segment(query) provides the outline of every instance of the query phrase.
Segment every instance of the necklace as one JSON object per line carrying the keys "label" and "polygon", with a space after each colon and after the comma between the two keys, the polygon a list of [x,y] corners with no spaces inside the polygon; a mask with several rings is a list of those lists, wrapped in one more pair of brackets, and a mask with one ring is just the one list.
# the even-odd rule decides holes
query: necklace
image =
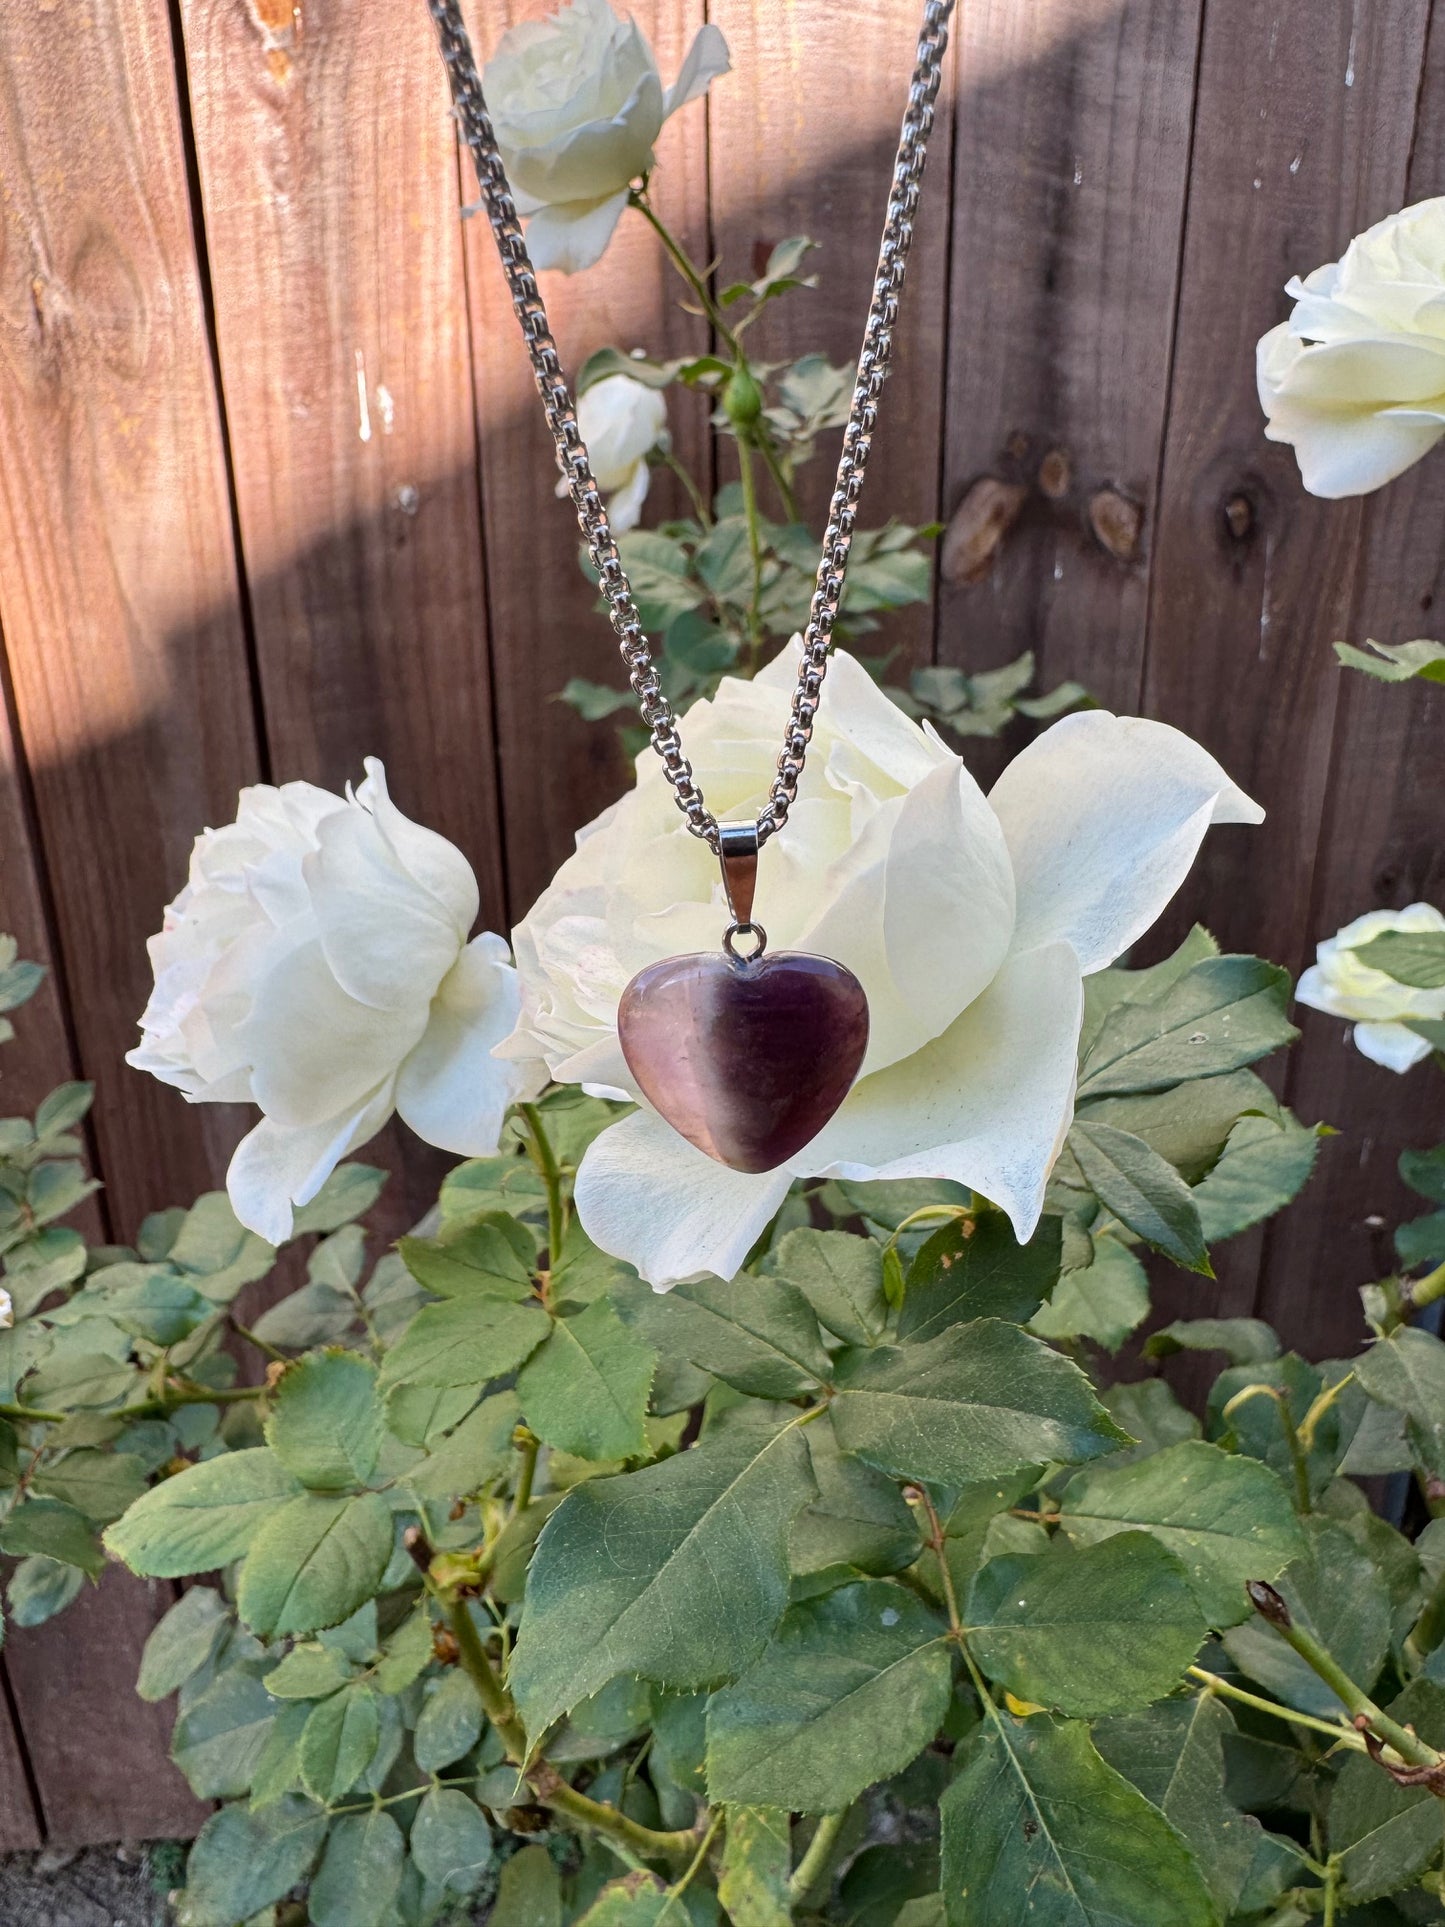
{"label": "necklace", "polygon": [[486,209],[560,464],[642,715],[688,829],[718,855],[730,918],[719,952],[679,956],[645,967],[624,989],[618,1019],[622,1053],[643,1094],[668,1123],[708,1155],[736,1170],[757,1173],[781,1166],[815,1136],[846,1098],[866,1054],[869,1026],[866,994],[854,974],[832,959],[799,952],[767,953],[766,931],[752,919],[759,851],[785,823],[796,797],[820,701],[882,386],[887,373],[953,0],[927,0],[882,235],[877,271],[783,746],[767,801],[754,822],[719,823],[704,801],[660,681],[594,477],[492,127],[459,0],[428,0],[447,67],[457,118],[470,147]]}

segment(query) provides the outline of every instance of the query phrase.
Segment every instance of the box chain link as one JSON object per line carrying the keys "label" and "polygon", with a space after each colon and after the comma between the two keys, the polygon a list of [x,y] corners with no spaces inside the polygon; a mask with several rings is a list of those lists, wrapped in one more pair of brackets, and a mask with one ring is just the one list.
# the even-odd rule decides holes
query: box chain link
{"label": "box chain link", "polygon": [[[720,832],[681,746],[676,715],[664,694],[594,475],[499,152],[459,0],[428,0],[450,79],[457,117],[472,153],[485,206],[563,473],[644,723],[691,832],[718,852]],[[873,292],[802,651],[802,663],[776,774],[756,826],[759,846],[785,823],[796,796],[820,700],[882,388],[889,369],[898,309],[954,0],[927,0],[897,153]]]}

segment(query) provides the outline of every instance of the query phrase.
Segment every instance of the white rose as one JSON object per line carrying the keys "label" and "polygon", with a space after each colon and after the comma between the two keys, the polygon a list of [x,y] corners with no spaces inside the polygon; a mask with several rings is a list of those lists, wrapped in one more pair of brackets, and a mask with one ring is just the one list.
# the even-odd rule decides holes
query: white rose
{"label": "white rose", "polygon": [[574,0],[549,19],[518,23],[503,36],[483,73],[484,94],[519,213],[528,218],[527,243],[536,268],[576,272],[598,261],[627,203],[629,186],[654,165],[653,145],[667,117],[704,92],[712,79],[730,70],[726,44],[716,25],[704,25],[695,36],[674,85],[665,91],[653,52],[633,20],[620,20],[605,0]]}
{"label": "white rose", "polygon": [[1387,218],[1353,240],[1342,258],[1286,285],[1297,304],[1290,318],[1262,337],[1257,350],[1257,380],[1269,439],[1293,444],[1306,490],[1331,499],[1370,492],[1397,476],[1426,453],[1445,432],[1445,196],[1421,202]]}
{"label": "white rose", "polygon": [[12,1297],[6,1289],[0,1287],[0,1330],[13,1328],[14,1323],[14,1310]]}
{"label": "white rose", "polygon": [[303,782],[243,790],[235,823],[196,839],[186,886],[166,911],[163,929],[148,944],[156,985],[141,1021],[143,1039],[126,1061],[181,1089],[192,1102],[254,1102],[265,1115],[234,1153],[226,1183],[240,1221],[275,1244],[291,1235],[293,1206],[309,1203],[341,1158],[378,1132],[395,1110],[425,1141],[466,1156],[492,1153],[519,1082],[515,1069],[490,1055],[515,1022],[520,997],[504,939],[488,933],[466,941],[478,909],[477,881],[465,857],[447,839],[410,821],[390,802],[381,763],[369,758],[364,784],[343,798]]}
{"label": "white rose", "polygon": [[[650,483],[649,453],[660,443],[667,430],[666,402],[661,390],[619,372],[599,380],[583,391],[577,402],[578,425],[590,457],[594,480],[608,498],[607,514],[614,533],[621,534],[637,526]],[[559,497],[568,491],[565,477],[556,485]]]}
{"label": "white rose", "polygon": [[[1106,966],[1147,929],[1181,883],[1211,821],[1259,822],[1262,814],[1203,749],[1171,727],[1092,711],[1061,720],[1016,758],[988,798],[934,733],[911,722],[846,653],[835,654],[798,802],[761,863],[757,912],[774,948],[814,951],[841,961],[859,976],[870,1000],[871,1036],[860,1080],[833,1120],[784,1170],[740,1175],[704,1156],[645,1107],[610,1127],[586,1151],[577,1182],[577,1208],[590,1237],[660,1286],[704,1270],[732,1276],[798,1176],[954,1178],[995,1200],[1026,1239],[1040,1215],[1045,1183],[1071,1119],[1084,975]],[[556,1079],[635,1098],[615,1020],[622,989],[638,969],[672,953],[716,949],[726,918],[716,857],[685,828],[655,758],[643,755],[637,788],[579,835],[577,849],[514,936],[524,1012],[505,1054],[543,1059]],[[696,704],[683,724],[687,752],[720,819],[755,816],[773,776],[798,658],[788,649],[752,684],[725,679],[714,701]]]}
{"label": "white rose", "polygon": [[1353,1042],[1372,1061],[1401,1073],[1428,1056],[1432,1045],[1407,1026],[1405,1019],[1445,1019],[1445,989],[1421,989],[1403,985],[1360,959],[1358,949],[1386,931],[1439,932],[1445,929],[1445,915],[1428,903],[1417,903],[1399,911],[1379,910],[1363,914],[1317,946],[1317,962],[1303,973],[1296,990],[1297,999],[1315,1009],[1353,1021]]}

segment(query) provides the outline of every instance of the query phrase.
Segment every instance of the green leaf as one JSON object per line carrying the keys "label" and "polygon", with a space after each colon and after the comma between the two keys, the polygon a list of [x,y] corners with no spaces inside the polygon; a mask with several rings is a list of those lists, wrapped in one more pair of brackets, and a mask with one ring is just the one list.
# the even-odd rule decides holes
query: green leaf
{"label": "green leaf", "polygon": [[1193,1854],[1163,1815],[1098,1755],[1083,1725],[1038,1716],[1021,1721],[996,1711],[987,1727],[965,1745],[963,1768],[941,1800],[944,1899],[950,1927],[995,1927],[1027,1920],[1030,1927],[1216,1927],[1217,1915]]}
{"label": "green leaf", "polygon": [[1284,1487],[1264,1465],[1247,1458],[1231,1456],[1215,1446],[1190,1439],[1128,1465],[1087,1469],[1074,1476],[1063,1493],[1061,1525],[1072,1541],[1088,1544],[1137,1528],[1150,1533],[1182,1561],[1208,1624],[1217,1627],[1235,1626],[1252,1611],[1243,1587],[1248,1579],[1274,1580],[1304,1548],[1300,1527]]}
{"label": "green leaf", "polygon": [[1315,1131],[1302,1125],[1286,1110],[1277,1118],[1259,1115],[1242,1116],[1232,1130],[1220,1160],[1193,1192],[1206,1244],[1213,1244],[1234,1236],[1256,1225],[1298,1196],[1315,1166],[1319,1141]]}
{"label": "green leaf", "polygon": [[[1369,1758],[1350,1754],[1341,1768],[1329,1808],[1329,1846],[1343,1855],[1341,1869],[1352,1902],[1367,1902],[1413,1885],[1440,1851],[1441,1803],[1427,1788],[1398,1785]],[[1410,1727],[1436,1748],[1445,1743],[1445,1689],[1427,1679],[1417,1679],[1385,1709],[1394,1720]]]}
{"label": "green leaf", "polygon": [[1184,1268],[1208,1277],[1213,1275],[1193,1194],[1178,1173],[1142,1139],[1103,1123],[1076,1120],[1067,1140],[1086,1183],[1102,1205],[1128,1229]]}
{"label": "green leaf", "polygon": [[1293,987],[1287,972],[1246,955],[1204,958],[1152,999],[1124,1001],[1110,1009],[1087,1051],[1081,1069],[1079,1098],[1157,1090],[1184,1081],[1212,1076],[1250,1064],[1299,1035],[1283,1015]]}
{"label": "green leaf", "polygon": [[154,1626],[144,1646],[135,1692],[148,1702],[161,1701],[179,1688],[211,1659],[230,1621],[224,1599],[209,1586],[190,1587]]}
{"label": "green leaf", "polygon": [[794,1574],[809,1575],[840,1566],[875,1575],[897,1572],[912,1563],[919,1551],[919,1529],[895,1482],[839,1448],[831,1424],[825,1419],[807,1427],[807,1437],[818,1496],[795,1520],[790,1541],[790,1562]]}
{"label": "green leaf", "polygon": [[[768,1812],[742,1807],[729,1811],[719,1878],[718,1896],[733,1927],[788,1927],[791,1919],[788,1890],[790,1855],[790,1827],[787,1811]],[[673,1927],[672,1921],[664,1910],[649,1917],[663,1927]]]}
{"label": "green leaf", "polygon": [[316,1642],[297,1644],[266,1677],[266,1688],[273,1698],[288,1700],[307,1700],[323,1698],[335,1692],[351,1678],[351,1668],[342,1652]]}
{"label": "green leaf", "polygon": [[952,1485],[995,1479],[1030,1465],[1091,1459],[1130,1441],[1099,1405],[1083,1373],[1073,1363],[1013,1326],[994,1319],[951,1326],[935,1339],[853,1354],[840,1369],[840,1388],[831,1408],[840,1446],[893,1475]]}
{"label": "green leaf", "polygon": [[515,1393],[508,1391],[488,1396],[451,1431],[428,1442],[426,1459],[406,1473],[406,1481],[421,1498],[447,1500],[474,1494],[506,1471],[512,1462],[514,1432],[522,1411]]}
{"label": "green leaf", "polygon": [[411,1237],[400,1239],[397,1246],[411,1275],[428,1290],[444,1298],[470,1299],[479,1294],[522,1303],[531,1296],[531,1276],[508,1235],[494,1219],[482,1219],[441,1241]]}
{"label": "green leaf", "polygon": [[842,1232],[799,1228],[786,1233],[774,1252],[774,1272],[803,1292],[821,1325],[849,1344],[870,1345],[883,1335],[888,1310],[883,1291],[881,1253],[874,1241]]}
{"label": "green leaf", "polygon": [[311,1202],[295,1209],[293,1223],[293,1239],[312,1233],[329,1234],[361,1216],[373,1206],[386,1182],[386,1171],[356,1163],[346,1163],[337,1167]]}
{"label": "green leaf", "polygon": [[146,1468],[140,1460],[129,1453],[94,1450],[72,1450],[33,1478],[31,1490],[61,1499],[85,1514],[90,1520],[103,1524],[116,1519],[147,1492]]}
{"label": "green leaf", "polygon": [[[213,1303],[166,1267],[157,1267],[117,1289],[107,1289],[104,1310],[124,1330],[159,1346],[174,1346],[217,1314]],[[110,1288],[114,1272],[133,1273],[137,1268],[127,1265],[110,1267],[100,1275],[102,1283]]]}
{"label": "green leaf", "polygon": [[1118,1349],[1149,1313],[1150,1301],[1148,1277],[1136,1256],[1115,1238],[1105,1234],[1090,1242],[1094,1259],[1087,1265],[1062,1272],[1049,1300],[1030,1319],[1030,1329],[1038,1336],[1053,1340],[1086,1337],[1110,1352]]}
{"label": "green leaf", "polygon": [[667,1460],[623,1476],[590,1480],[573,1490],[547,1522],[533,1558],[509,1680],[531,1736],[538,1738],[553,1721],[621,1672],[635,1673],[664,1685],[692,1688],[736,1673],[759,1652],[787,1604],[788,1541],[793,1519],[816,1494],[806,1445],[796,1422],[777,1428],[750,1420]]}
{"label": "green leaf", "polygon": [[483,1715],[476,1689],[467,1675],[458,1668],[444,1674],[423,1706],[415,1731],[413,1751],[418,1765],[425,1773],[436,1773],[469,1753],[480,1737]]}
{"label": "green leaf", "polygon": [[1253,1111],[1279,1121],[1284,1114],[1266,1083],[1253,1071],[1244,1069],[1174,1085],[1162,1091],[1093,1099],[1080,1106],[1078,1114],[1088,1121],[1104,1122],[1143,1138],[1192,1185],[1198,1184],[1221,1156],[1231,1131],[1242,1116]]}
{"label": "green leaf", "polygon": [[805,1395],[830,1379],[832,1369],[811,1304],[799,1288],[780,1278],[741,1274],[729,1283],[714,1279],[678,1285],[662,1296],[640,1283],[613,1293],[620,1315],[665,1356],[680,1356],[735,1388],[758,1398],[785,1399]]}
{"label": "green leaf", "polygon": [[304,1633],[340,1623],[377,1592],[391,1555],[393,1537],[390,1511],[385,1499],[377,1493],[335,1497],[307,1493],[274,1510],[253,1539],[240,1574],[236,1605],[242,1620],[262,1638]]}
{"label": "green leaf", "polygon": [[1021,1700],[1037,1703],[1067,1714],[1086,1717],[1133,1710],[1174,1691],[1205,1638],[1206,1628],[1183,1565],[1174,1555],[1144,1533],[1126,1533],[1077,1550],[1056,1541],[1037,1557],[1006,1556],[989,1561],[973,1580],[966,1608],[970,1647],[983,1670]]}
{"label": "green leaf", "polygon": [[31,1402],[43,1408],[55,1406],[95,1409],[120,1403],[140,1386],[140,1374],[131,1367],[102,1352],[54,1352],[34,1373],[27,1383],[27,1394]]}
{"label": "green leaf", "polygon": [[[689,1927],[690,1917],[682,1899],[670,1895],[657,1876],[640,1869],[607,1884],[577,1923],[577,1927]],[[498,1927],[510,1927],[515,1917],[516,1927],[531,1927],[532,1916],[502,1916],[499,1905],[490,1918]],[[747,1920],[748,1916],[731,1916],[735,1920]]]}
{"label": "green leaf", "polygon": [[144,1577],[178,1577],[226,1565],[245,1554],[263,1523],[274,1515],[279,1504],[299,1492],[297,1481],[268,1448],[250,1448],[209,1459],[163,1481],[132,1506],[104,1535],[106,1549]]}
{"label": "green leaf", "polygon": [[621,1321],[609,1300],[601,1298],[574,1317],[556,1320],[547,1339],[520,1372],[517,1389],[528,1425],[547,1445],[593,1462],[641,1456],[648,1449],[644,1421],[657,1355],[651,1346]]}
{"label": "green leaf", "polygon": [[1371,1398],[1405,1416],[1409,1443],[1428,1474],[1445,1478],[1445,1343],[1421,1328],[1406,1325],[1373,1345],[1354,1362],[1357,1379]]}
{"label": "green leaf", "polygon": [[1061,1221],[1046,1217],[1029,1243],[1020,1247],[1004,1214],[990,1211],[977,1217],[965,1215],[942,1227],[926,1239],[908,1269],[906,1292],[898,1324],[899,1337],[922,1342],[961,1322],[988,1317],[1022,1324],[1034,1315],[1058,1278],[1061,1253]]}
{"label": "green leaf", "polygon": [[308,1918],[312,1927],[394,1927],[405,1859],[405,1841],[391,1813],[379,1810],[368,1813],[344,1815],[332,1823],[326,1848],[308,1894]]}
{"label": "green leaf", "polygon": [[42,1625],[70,1605],[80,1592],[85,1576],[81,1569],[44,1555],[31,1555],[18,1561],[11,1573],[6,1595],[8,1618],[17,1630]]}
{"label": "green leaf", "polygon": [[1398,1160],[1399,1175],[1408,1187],[1437,1204],[1445,1206],[1445,1145],[1439,1145],[1427,1151],[1405,1150]]}
{"label": "green leaf", "polygon": [[357,1319],[357,1302],[350,1292],[341,1290],[329,1283],[312,1281],[264,1312],[251,1328],[255,1336],[265,1344],[284,1349],[301,1350],[339,1340]]}
{"label": "green leaf", "polygon": [[87,1517],[74,1507],[54,1498],[38,1497],[19,1504],[0,1526],[0,1551],[16,1557],[43,1555],[98,1577],[106,1562]]}
{"label": "green leaf", "polygon": [[336,1802],[351,1788],[370,1763],[376,1751],[381,1727],[375,1694],[369,1686],[359,1682],[318,1702],[313,1708],[302,1731],[297,1752],[303,1787],[325,1806]]}
{"label": "green leaf", "polygon": [[1143,1711],[1102,1720],[1093,1727],[1093,1740],[1102,1757],[1128,1780],[1170,1821],[1193,1851],[1222,1917],[1236,1912],[1256,1857],[1265,1840],[1258,1820],[1242,1815],[1226,1795],[1224,1743],[1235,1736],[1235,1725],[1222,1704],[1209,1693],[1190,1698],[1170,1700]]}
{"label": "green leaf", "polygon": [[1434,989],[1445,987],[1445,930],[1385,930],[1361,945],[1354,946],[1353,953],[1363,965],[1379,971],[1396,982],[1415,988]]}
{"label": "green leaf", "polygon": [[474,1893],[495,1860],[491,1831],[477,1804],[462,1791],[434,1786],[418,1809],[410,1831],[410,1854],[426,1880],[438,1887],[457,1893]]}
{"label": "green leaf", "polygon": [[868,1579],[790,1608],[761,1657],[735,1684],[712,1695],[707,1713],[707,1778],[711,1800],[818,1813],[842,1810],[872,1784],[900,1772],[936,1735],[952,1696],[952,1661],[945,1623],[903,1587],[884,1580]]}
{"label": "green leaf", "polygon": [[380,1380],[384,1387],[400,1384],[477,1387],[515,1371],[547,1337],[552,1321],[540,1305],[513,1303],[504,1298],[483,1294],[449,1300],[423,1309],[410,1324],[396,1347],[385,1356]]}
{"label": "green leaf", "polygon": [[374,1679],[378,1690],[385,1694],[398,1694],[424,1671],[432,1656],[433,1648],[431,1618],[424,1601],[384,1643],[382,1655],[375,1668]]}
{"label": "green leaf", "polygon": [[1222,1351],[1234,1364],[1265,1363],[1280,1357],[1280,1344],[1277,1334],[1263,1321],[1251,1318],[1205,1319],[1174,1321],[1148,1337],[1143,1346],[1145,1357],[1165,1358],[1181,1351]]}
{"label": "green leaf", "polygon": [[329,1491],[367,1482],[375,1470],[384,1428],[375,1367],[356,1353],[334,1350],[314,1354],[288,1367],[278,1380],[265,1430],[267,1441],[279,1460],[308,1488]]}
{"label": "green leaf", "polygon": [[497,1896],[490,1919],[493,1927],[562,1927],[562,1901],[560,1876],[545,1847],[524,1847],[502,1865]]}
{"label": "green leaf", "polygon": [[[1344,1671],[1369,1693],[1386,1657],[1390,1638],[1390,1603],[1373,1562],[1347,1531],[1330,1520],[1313,1515],[1303,1522],[1307,1548],[1275,1581],[1297,1622],[1327,1646]],[[1263,1621],[1253,1618],[1225,1633],[1225,1646],[1235,1664],[1281,1700],[1319,1718],[1336,1717],[1343,1710],[1333,1692],[1273,1629]]]}
{"label": "green leaf", "polygon": [[186,1867],[185,1918],[192,1927],[229,1927],[260,1915],[306,1877],[327,1830],[327,1818],[308,1801],[292,1795],[259,1812],[235,1804],[210,1815],[191,1849]]}
{"label": "green leaf", "polygon": [[1363,650],[1342,641],[1336,641],[1333,646],[1341,663],[1388,683],[1402,682],[1418,676],[1433,681],[1445,681],[1445,645],[1433,640],[1419,639],[1392,646],[1368,638]]}
{"label": "green leaf", "polygon": [[260,1678],[249,1667],[237,1665],[219,1674],[204,1690],[184,1704],[176,1720],[171,1740],[171,1758],[184,1774],[198,1799],[237,1799],[247,1792],[265,1746],[276,1709]]}

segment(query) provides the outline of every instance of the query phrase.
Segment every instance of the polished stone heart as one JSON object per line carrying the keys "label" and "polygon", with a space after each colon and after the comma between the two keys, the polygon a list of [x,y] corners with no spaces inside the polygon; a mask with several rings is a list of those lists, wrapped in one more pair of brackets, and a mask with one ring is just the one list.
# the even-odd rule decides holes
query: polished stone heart
{"label": "polished stone heart", "polygon": [[665,958],[637,974],[624,991],[619,1010],[619,1038],[628,1067],[650,1103],[676,1130],[706,1154],[736,1170],[757,1173],[775,1169],[819,1133],[848,1094],[865,1055],[869,1031],[867,999],[857,977],[835,961],[809,954],[784,952],[741,961],[721,952]]}

